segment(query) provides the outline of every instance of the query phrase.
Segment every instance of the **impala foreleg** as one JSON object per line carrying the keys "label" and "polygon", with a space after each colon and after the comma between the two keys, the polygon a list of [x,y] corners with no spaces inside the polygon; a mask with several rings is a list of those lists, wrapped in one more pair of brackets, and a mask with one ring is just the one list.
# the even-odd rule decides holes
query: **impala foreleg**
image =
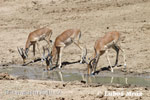
{"label": "impala foreleg", "polygon": [[33,44],[33,56],[35,56],[35,44]]}
{"label": "impala foreleg", "polygon": [[61,47],[60,49],[59,56],[59,64],[58,68],[61,68],[62,64],[61,58],[62,56],[62,52],[64,48],[65,47]]}
{"label": "impala foreleg", "polygon": [[[44,61],[44,57],[43,56],[40,49],[39,42],[35,43],[37,44],[37,48],[39,52],[41,57],[41,61],[43,62]],[[45,53],[45,50],[44,51]]]}

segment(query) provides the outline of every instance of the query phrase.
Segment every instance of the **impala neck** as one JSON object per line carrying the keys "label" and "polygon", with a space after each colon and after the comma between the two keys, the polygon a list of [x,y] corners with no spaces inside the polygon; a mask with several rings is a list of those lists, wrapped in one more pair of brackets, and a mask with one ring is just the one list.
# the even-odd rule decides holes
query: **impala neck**
{"label": "impala neck", "polygon": [[28,55],[28,54],[30,43],[29,39],[28,39],[25,46],[25,54]]}
{"label": "impala neck", "polygon": [[29,38],[26,42],[25,49],[26,52],[27,50],[27,53],[30,45],[30,41]]}
{"label": "impala neck", "polygon": [[55,60],[57,52],[57,49],[55,45],[53,45],[51,55],[53,60]]}

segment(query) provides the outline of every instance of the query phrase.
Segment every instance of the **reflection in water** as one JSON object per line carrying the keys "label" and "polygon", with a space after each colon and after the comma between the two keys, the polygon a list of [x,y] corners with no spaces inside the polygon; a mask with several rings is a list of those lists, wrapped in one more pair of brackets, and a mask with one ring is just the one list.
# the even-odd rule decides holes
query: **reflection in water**
{"label": "reflection in water", "polygon": [[[86,76],[86,79],[83,80],[86,80],[87,83],[94,83],[107,84],[114,84],[112,83],[119,84],[124,84],[122,85],[128,84],[128,78],[126,77],[115,77],[111,76],[113,77],[108,76],[102,77],[104,76]],[[85,77],[84,76],[84,78],[85,78]]]}
{"label": "reflection in water", "polygon": [[81,81],[85,81],[87,83],[92,83],[109,84],[119,84],[123,85],[130,84],[141,86],[150,86],[150,78],[138,77],[127,77],[125,76],[121,77],[105,76],[96,75],[94,76],[89,76],[86,74],[81,73],[77,72],[76,73],[71,71],[70,72],[65,70],[60,70],[46,71],[42,71],[44,70],[38,67],[31,67],[23,66],[19,67],[13,66],[15,67],[1,68],[0,67],[0,72],[6,72],[11,75],[18,77],[25,77],[29,79],[47,80],[64,81],[64,82],[67,81],[74,81],[76,80]]}
{"label": "reflection in water", "polygon": [[[122,85],[123,83],[128,84],[128,78],[126,77],[121,79],[120,77],[118,78],[115,77],[115,79],[114,79],[114,77],[111,77],[111,82],[110,83],[112,83],[115,82],[115,79],[118,81],[116,83],[121,83],[122,82]],[[123,82],[122,81],[123,81]]]}

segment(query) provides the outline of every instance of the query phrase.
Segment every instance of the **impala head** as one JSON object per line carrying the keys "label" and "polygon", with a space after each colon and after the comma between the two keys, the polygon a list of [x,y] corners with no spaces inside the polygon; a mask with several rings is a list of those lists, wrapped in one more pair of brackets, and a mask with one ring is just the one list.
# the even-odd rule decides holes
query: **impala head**
{"label": "impala head", "polygon": [[88,61],[85,59],[84,60],[85,63],[87,64],[88,72],[89,75],[92,74],[93,70],[94,72],[95,63],[96,65],[96,60],[97,56],[94,57],[94,58]]}
{"label": "impala head", "polygon": [[96,57],[92,59],[91,59],[87,65],[88,70],[88,74],[92,74],[93,73],[96,62]]}
{"label": "impala head", "polygon": [[48,54],[46,58],[46,60],[47,70],[50,70],[51,67],[49,66],[52,66],[52,60],[53,62],[52,58],[53,60],[52,52],[50,53],[49,51]]}
{"label": "impala head", "polygon": [[28,57],[27,52],[28,54],[28,50],[25,50],[24,52],[23,48],[18,48],[17,46],[18,51],[21,56],[23,60],[23,62],[24,64],[27,57]]}

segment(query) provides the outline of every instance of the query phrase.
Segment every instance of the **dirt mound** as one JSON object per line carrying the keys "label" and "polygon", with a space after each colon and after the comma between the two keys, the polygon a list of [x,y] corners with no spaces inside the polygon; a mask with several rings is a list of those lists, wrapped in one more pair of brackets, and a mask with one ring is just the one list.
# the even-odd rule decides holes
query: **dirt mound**
{"label": "dirt mound", "polygon": [[15,78],[11,76],[7,73],[0,73],[0,80],[15,80]]}

